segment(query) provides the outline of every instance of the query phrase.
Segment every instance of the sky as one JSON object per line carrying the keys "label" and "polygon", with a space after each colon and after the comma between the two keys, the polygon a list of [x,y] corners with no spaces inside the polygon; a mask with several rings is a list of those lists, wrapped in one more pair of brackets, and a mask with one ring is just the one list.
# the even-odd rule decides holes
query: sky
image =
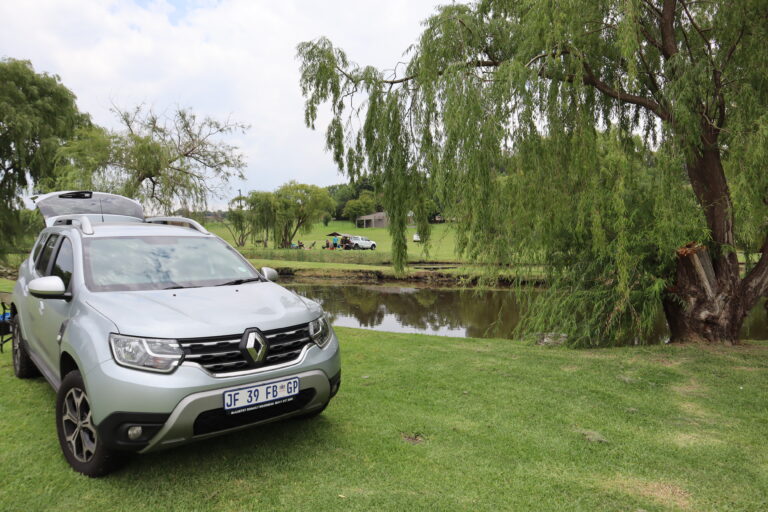
{"label": "sky", "polygon": [[[197,114],[223,120],[227,118],[250,125],[245,135],[230,136],[226,141],[241,148],[247,162],[244,182],[232,181],[228,196],[235,196],[238,190],[273,190],[290,179],[323,186],[347,181],[337,170],[324,146],[324,132],[328,109],[321,113],[316,132],[305,127],[295,45],[324,35],[346,51],[351,61],[390,70],[421,33],[421,22],[448,0],[303,0],[30,0],[16,1],[0,1],[0,19],[5,20],[0,35],[0,57],[30,60],[36,71],[56,74],[77,96],[78,108],[90,114],[95,122],[110,129],[118,127],[110,106],[129,108],[142,103],[153,107],[157,112],[171,112],[178,107],[189,107]],[[225,199],[211,199],[212,205],[227,203]]]}

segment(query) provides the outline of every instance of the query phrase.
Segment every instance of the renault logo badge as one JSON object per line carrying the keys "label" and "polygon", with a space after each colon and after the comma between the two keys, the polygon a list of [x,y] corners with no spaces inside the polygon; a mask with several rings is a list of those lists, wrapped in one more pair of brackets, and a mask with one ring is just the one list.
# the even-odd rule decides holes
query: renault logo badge
{"label": "renault logo badge", "polygon": [[243,339],[245,341],[241,345],[247,352],[254,363],[259,363],[263,361],[266,355],[267,349],[267,345],[264,339],[256,329],[250,329],[245,332]]}

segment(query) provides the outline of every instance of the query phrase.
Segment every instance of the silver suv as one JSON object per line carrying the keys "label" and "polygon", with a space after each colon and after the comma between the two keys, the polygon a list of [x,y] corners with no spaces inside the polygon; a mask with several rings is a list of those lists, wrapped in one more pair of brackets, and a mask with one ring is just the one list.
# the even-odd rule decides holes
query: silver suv
{"label": "silver suv", "polygon": [[13,363],[15,374],[22,379],[42,374],[57,392],[56,422],[59,439],[65,458],[75,470],[89,476],[102,476],[115,468],[122,452],[149,452],[288,417],[313,416],[322,412],[340,387],[339,343],[320,306],[271,282],[278,274],[267,267],[258,272],[234,249],[193,220],[176,217],[145,218],[140,204],[120,196],[87,191],[51,193],[38,199],[36,205],[47,221],[28,259],[22,263],[12,297]]}

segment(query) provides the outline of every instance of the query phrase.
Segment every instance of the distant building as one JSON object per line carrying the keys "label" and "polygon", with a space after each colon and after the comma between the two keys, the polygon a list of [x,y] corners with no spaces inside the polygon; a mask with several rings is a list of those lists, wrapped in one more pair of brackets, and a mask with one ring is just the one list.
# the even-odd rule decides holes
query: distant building
{"label": "distant building", "polygon": [[[357,228],[388,227],[389,225],[389,218],[387,212],[378,212],[358,217],[357,216],[356,223]],[[409,211],[407,215],[407,225],[410,227],[415,226],[415,220],[414,213]]]}
{"label": "distant building", "polygon": [[389,227],[389,220],[388,216],[386,212],[378,212],[371,214],[357,217],[356,222],[356,226],[359,228],[384,227]]}

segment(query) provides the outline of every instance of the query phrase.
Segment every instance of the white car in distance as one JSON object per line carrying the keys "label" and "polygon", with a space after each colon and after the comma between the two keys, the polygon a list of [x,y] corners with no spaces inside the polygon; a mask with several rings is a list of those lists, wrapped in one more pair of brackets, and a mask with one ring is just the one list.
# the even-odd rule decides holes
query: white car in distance
{"label": "white car in distance", "polygon": [[360,236],[350,236],[350,244],[354,250],[366,249],[375,250],[376,248],[376,242],[368,239],[368,238]]}

